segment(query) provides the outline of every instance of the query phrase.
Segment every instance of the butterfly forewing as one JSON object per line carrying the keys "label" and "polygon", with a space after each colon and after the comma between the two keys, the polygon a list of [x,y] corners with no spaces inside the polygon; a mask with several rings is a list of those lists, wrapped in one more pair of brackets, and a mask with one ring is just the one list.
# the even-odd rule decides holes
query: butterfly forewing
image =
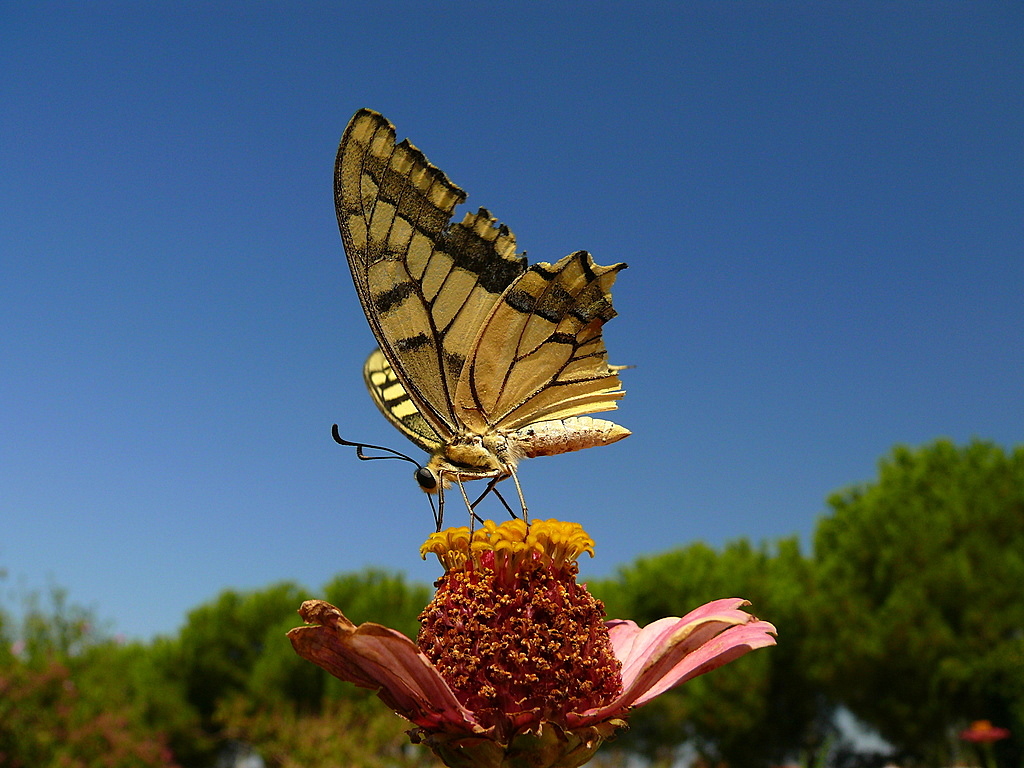
{"label": "butterfly forewing", "polygon": [[396,145],[394,127],[378,113],[362,109],[350,122],[339,149],[335,177],[335,196],[339,223],[357,291],[382,352],[417,409],[438,436],[449,437],[459,430],[452,395],[480,327],[505,288],[525,270],[525,259],[516,255],[514,236],[482,209],[457,225],[448,226],[455,207],[466,195],[406,140]]}

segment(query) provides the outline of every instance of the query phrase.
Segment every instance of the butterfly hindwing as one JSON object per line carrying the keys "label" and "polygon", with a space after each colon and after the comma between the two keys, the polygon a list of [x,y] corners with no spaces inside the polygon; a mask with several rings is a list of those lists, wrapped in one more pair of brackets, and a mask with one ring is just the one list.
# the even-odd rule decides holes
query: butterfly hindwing
{"label": "butterfly hindwing", "polygon": [[553,264],[536,263],[506,291],[485,322],[475,342],[473,353],[456,390],[456,403],[459,420],[480,434],[497,429],[514,430],[532,423],[616,409],[615,401],[624,395],[616,368],[609,365],[602,335],[602,325],[615,316],[610,294],[611,286],[624,263],[600,268],[586,251],[578,251]]}
{"label": "butterfly hindwing", "polygon": [[394,426],[425,451],[432,453],[442,445],[442,441],[417,408],[394,372],[390,364],[379,349],[375,349],[369,356],[364,365],[364,381],[374,402],[382,413]]}
{"label": "butterfly hindwing", "polygon": [[361,110],[352,118],[339,147],[335,173],[335,199],[340,228],[357,292],[384,356],[415,407],[432,430],[443,439],[454,435],[460,424],[453,405],[454,392],[477,333],[505,289],[525,271],[525,259],[515,253],[515,237],[482,209],[454,226],[449,223],[456,206],[465,200],[465,194],[406,140],[396,144],[394,126],[375,111]]}

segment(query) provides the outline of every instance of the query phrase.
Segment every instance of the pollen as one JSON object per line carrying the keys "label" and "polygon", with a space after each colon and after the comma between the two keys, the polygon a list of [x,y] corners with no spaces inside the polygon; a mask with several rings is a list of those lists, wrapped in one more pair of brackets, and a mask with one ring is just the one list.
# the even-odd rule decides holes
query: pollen
{"label": "pollen", "polygon": [[476,568],[482,566],[485,560],[497,571],[511,575],[518,571],[522,563],[539,561],[557,570],[575,561],[584,553],[594,556],[594,541],[579,524],[554,520],[536,521],[529,525],[517,518],[499,525],[489,520],[484,522],[481,528],[471,533],[467,526],[451,528],[431,535],[421,547],[421,556],[425,558],[427,554],[434,553],[447,571],[462,569],[471,561]]}
{"label": "pollen", "polygon": [[434,598],[420,616],[421,626],[417,645],[433,662],[461,702],[483,723],[508,738],[545,720],[561,722],[566,714],[608,704],[621,690],[621,666],[614,656],[604,621],[604,606],[575,580],[579,569],[575,559],[585,551],[593,555],[593,542],[578,524],[547,520],[527,525],[518,519],[499,525],[489,522],[471,534],[467,528],[450,529],[430,536],[420,552],[436,554],[446,569]]}

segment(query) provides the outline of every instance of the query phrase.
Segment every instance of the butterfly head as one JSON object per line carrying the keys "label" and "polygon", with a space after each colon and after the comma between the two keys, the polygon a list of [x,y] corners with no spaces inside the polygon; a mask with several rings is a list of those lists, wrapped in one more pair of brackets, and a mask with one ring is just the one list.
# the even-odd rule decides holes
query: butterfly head
{"label": "butterfly head", "polygon": [[431,493],[436,493],[440,483],[438,478],[432,470],[427,467],[422,466],[418,466],[414,474],[414,477],[417,483],[424,492]]}

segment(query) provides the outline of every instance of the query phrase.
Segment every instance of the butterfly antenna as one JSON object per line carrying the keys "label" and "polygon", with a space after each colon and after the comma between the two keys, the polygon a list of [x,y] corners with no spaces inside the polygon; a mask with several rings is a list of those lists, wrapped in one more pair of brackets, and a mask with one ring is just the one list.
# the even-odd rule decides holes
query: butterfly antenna
{"label": "butterfly antenna", "polygon": [[[339,445],[356,448],[357,458],[365,461],[387,459],[399,459],[411,462],[421,471],[425,468],[414,459],[396,450],[386,447],[349,441],[340,436],[337,423],[332,428],[332,437]],[[427,496],[438,531],[440,533],[443,519],[443,494],[439,493],[439,505],[435,508],[432,495]],[[377,456],[369,456],[364,453],[364,449],[378,450],[391,455]]]}
{"label": "butterfly antenna", "polygon": [[[332,426],[332,435],[334,440],[339,444],[344,446],[356,448],[357,457],[361,460],[396,459],[408,460],[419,468],[423,467],[414,459],[393,449],[376,445],[359,443],[346,440],[340,436],[337,423]],[[378,450],[390,454],[386,456],[368,456],[363,453],[364,449]]]}

